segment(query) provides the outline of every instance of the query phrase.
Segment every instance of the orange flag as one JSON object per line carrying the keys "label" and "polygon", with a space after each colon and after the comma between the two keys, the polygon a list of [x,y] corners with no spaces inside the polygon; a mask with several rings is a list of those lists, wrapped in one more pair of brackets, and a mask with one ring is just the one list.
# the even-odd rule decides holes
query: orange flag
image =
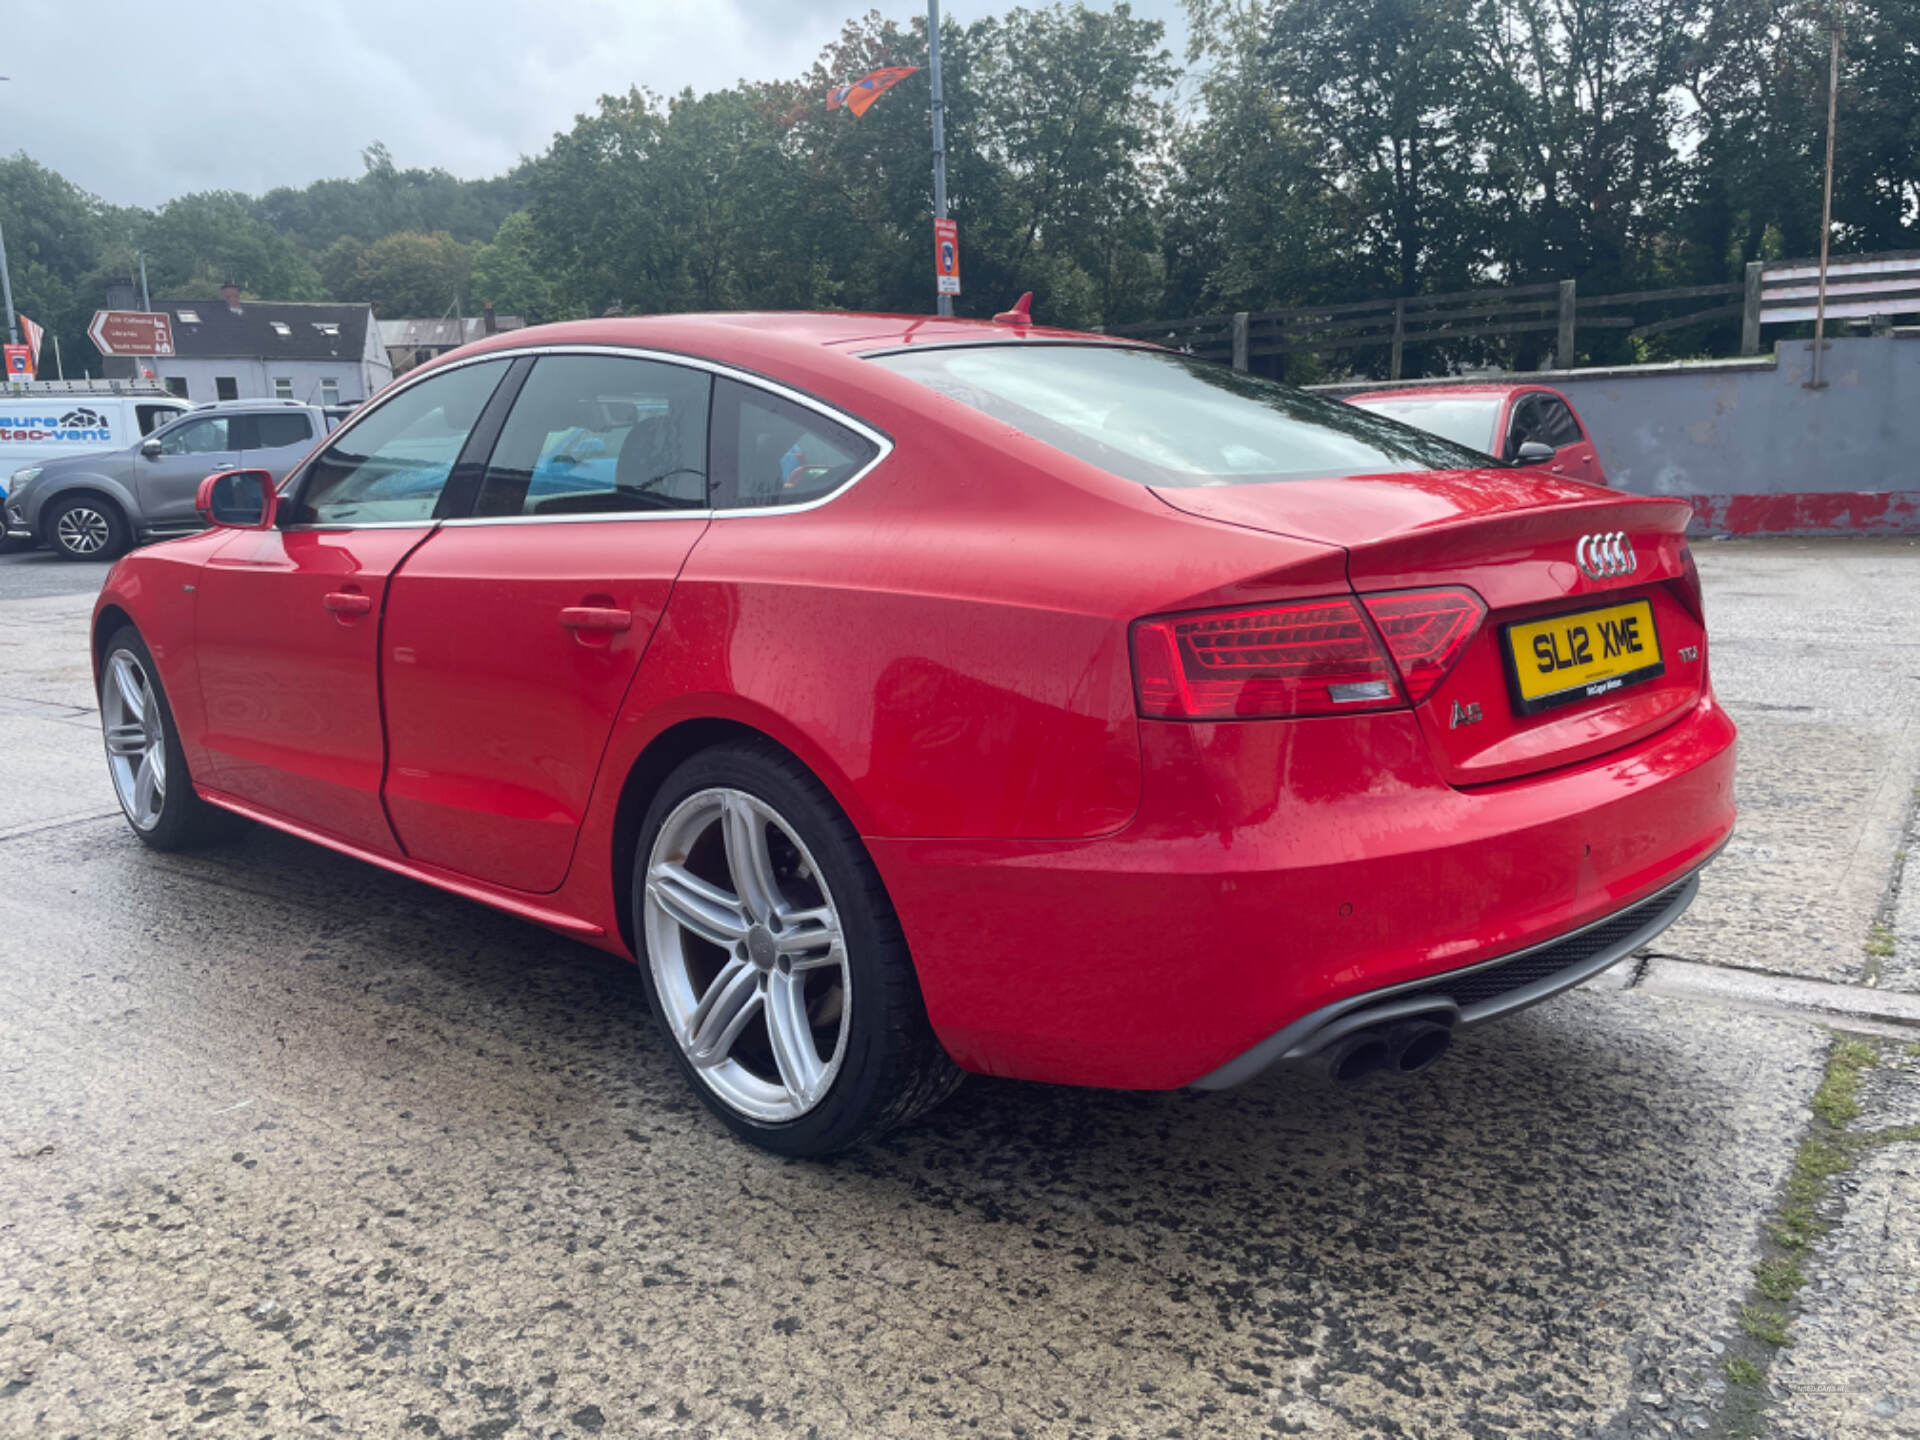
{"label": "orange flag", "polygon": [[856,116],[863,115],[879,96],[896,84],[917,71],[921,67],[888,67],[875,70],[861,80],[837,87],[827,94],[826,109],[848,108]]}

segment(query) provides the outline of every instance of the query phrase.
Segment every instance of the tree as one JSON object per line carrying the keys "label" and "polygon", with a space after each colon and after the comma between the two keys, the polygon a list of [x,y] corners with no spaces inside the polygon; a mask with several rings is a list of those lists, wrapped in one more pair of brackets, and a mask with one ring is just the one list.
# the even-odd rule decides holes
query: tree
{"label": "tree", "polygon": [[493,305],[497,313],[519,315],[534,324],[557,317],[552,287],[541,271],[536,260],[536,238],[531,217],[527,211],[516,211],[503,220],[492,242],[477,249],[473,255],[469,289],[475,306]]}
{"label": "tree", "polygon": [[440,317],[458,308],[464,313],[474,308],[466,291],[470,261],[469,250],[445,232],[430,233],[402,232],[378,238],[360,253],[350,281],[337,298],[371,303],[381,318]]}
{"label": "tree", "polygon": [[[15,308],[46,328],[49,335],[41,361],[42,376],[54,374],[53,336],[58,338],[62,356],[76,376],[85,368],[98,368],[98,357],[84,335],[99,293],[94,281],[109,259],[109,238],[119,217],[110,207],[22,153],[0,160],[0,229],[4,230]],[[124,258],[131,253],[123,241],[115,253]]]}
{"label": "tree", "polygon": [[155,214],[138,237],[147,252],[150,284],[156,294],[182,298],[206,298],[230,282],[257,298],[299,301],[326,298],[318,273],[288,239],[254,217],[246,197],[234,192],[205,192],[172,199]]}

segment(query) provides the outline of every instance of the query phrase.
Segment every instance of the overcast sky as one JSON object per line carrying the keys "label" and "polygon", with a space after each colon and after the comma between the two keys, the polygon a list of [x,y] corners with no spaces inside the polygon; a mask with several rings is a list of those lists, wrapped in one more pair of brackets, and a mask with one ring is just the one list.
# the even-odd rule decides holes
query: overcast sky
{"label": "overcast sky", "polygon": [[[112,203],[154,206],[177,194],[221,187],[258,194],[276,186],[361,173],[360,150],[381,139],[402,168],[438,166],[467,179],[494,175],[545,146],[600,95],[638,84],[663,92],[724,87],[739,79],[787,78],[804,72],[848,17],[870,8],[859,0],[331,0],[295,5],[255,0],[172,0],[161,7],[100,0],[6,0],[0,88],[0,149],[23,151]],[[1135,13],[1169,21],[1169,48],[1181,53],[1180,0],[1134,0]],[[964,21],[1011,7],[993,0],[944,0],[942,13]],[[902,21],[923,10],[924,0],[880,0],[871,7]]]}

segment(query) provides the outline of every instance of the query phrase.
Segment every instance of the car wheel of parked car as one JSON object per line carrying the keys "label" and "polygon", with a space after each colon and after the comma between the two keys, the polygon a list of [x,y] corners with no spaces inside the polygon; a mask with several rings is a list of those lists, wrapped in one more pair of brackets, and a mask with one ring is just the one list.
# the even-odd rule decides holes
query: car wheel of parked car
{"label": "car wheel of parked car", "polygon": [[96,560],[116,558],[128,549],[132,539],[130,526],[117,507],[110,502],[83,494],[59,504],[48,522],[47,532],[54,550],[63,557],[76,560]]}
{"label": "car wheel of parked car", "polygon": [[882,884],[854,829],[818,782],[788,754],[767,742],[745,742],[704,751],[677,767],[655,798],[643,826],[633,882],[634,911],[644,946],[649,997],[684,1072],[707,1105],[740,1136],[777,1153],[806,1157],[838,1151],[912,1119],[952,1093],[962,1076],[931,1031],[904,938]]}
{"label": "car wheel of parked car", "polygon": [[158,850],[180,850],[224,838],[244,826],[245,821],[204,801],[194,790],[168,702],[147,648],[132,626],[121,628],[108,642],[100,672],[100,713],[109,769],[117,797],[137,837]]}

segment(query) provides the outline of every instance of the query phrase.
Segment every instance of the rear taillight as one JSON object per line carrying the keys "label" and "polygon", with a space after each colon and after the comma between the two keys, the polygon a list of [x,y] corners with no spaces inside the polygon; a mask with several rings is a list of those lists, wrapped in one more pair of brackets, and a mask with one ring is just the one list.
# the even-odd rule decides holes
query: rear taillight
{"label": "rear taillight", "polygon": [[1362,597],[1391,654],[1410,701],[1417,705],[1434,692],[1474,637],[1485,614],[1485,606],[1477,595],[1466,589],[1448,588],[1369,595]]}
{"label": "rear taillight", "polygon": [[1330,598],[1298,604],[1161,617],[1136,622],[1132,636],[1138,705],[1142,717],[1179,720],[1223,720],[1335,714],[1391,708],[1401,703],[1388,662],[1353,598]]}
{"label": "rear taillight", "polygon": [[1705,627],[1703,588],[1691,548],[1683,543],[1680,554],[1680,574],[1674,583],[1681,603],[1694,619]]}

